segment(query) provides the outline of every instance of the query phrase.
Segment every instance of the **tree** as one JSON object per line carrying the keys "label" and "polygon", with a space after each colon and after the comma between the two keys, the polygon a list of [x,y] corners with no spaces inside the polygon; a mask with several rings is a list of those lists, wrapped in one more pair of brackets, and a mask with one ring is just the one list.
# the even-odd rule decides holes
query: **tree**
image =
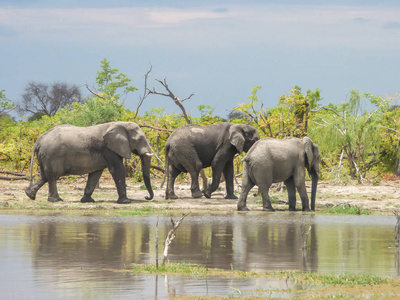
{"label": "tree", "polygon": [[29,81],[22,96],[22,100],[18,107],[18,112],[22,115],[27,114],[31,115],[30,120],[40,119],[43,115],[51,116],[55,115],[57,111],[66,106],[70,105],[75,102],[82,103],[82,98],[80,90],[78,86],[65,83],[57,82],[51,85]]}
{"label": "tree", "polygon": [[79,126],[89,126],[113,121],[122,120],[125,109],[121,99],[122,97],[126,97],[128,93],[135,91],[137,88],[131,85],[130,86],[131,79],[125,74],[119,72],[119,70],[115,68],[111,68],[108,59],[101,60],[101,70],[97,72],[96,83],[98,84],[94,87],[89,87],[87,84],[86,87],[92,95],[86,98],[84,104],[74,104],[71,109],[63,110],[60,114],[61,122],[72,124]]}
{"label": "tree", "polygon": [[308,128],[309,120],[311,116],[311,111],[318,108],[319,106],[318,102],[322,100],[318,87],[315,91],[307,90],[307,93],[304,95],[301,90],[300,86],[296,86],[291,89],[291,95],[281,95],[279,102],[279,106],[283,106],[288,108],[290,110],[288,112],[285,126],[288,131],[287,134],[289,136],[300,137],[307,136],[308,132]]}
{"label": "tree", "polygon": [[0,115],[4,114],[11,110],[15,107],[15,105],[11,100],[7,98],[5,94],[5,90],[0,90]]}
{"label": "tree", "polygon": [[[396,175],[400,176],[400,106],[394,105],[388,108],[382,115],[380,125],[381,130],[382,134],[382,140],[381,144],[382,158],[384,163],[387,167],[387,171],[394,171]],[[399,96],[397,94],[397,99]]]}
{"label": "tree", "polygon": [[129,84],[132,80],[124,73],[119,73],[119,69],[113,68],[110,67],[110,62],[106,59],[101,60],[101,70],[97,72],[96,82],[97,84],[97,91],[96,95],[101,98],[109,100],[113,100],[120,101],[122,97],[124,101],[129,92],[133,92],[137,90],[137,88]]}
{"label": "tree", "polygon": [[234,113],[239,113],[240,120],[245,116],[247,120],[252,122],[252,125],[257,127],[261,130],[263,135],[268,137],[281,138],[289,136],[300,137],[307,136],[309,119],[311,118],[312,109],[318,108],[318,102],[322,99],[318,88],[314,91],[308,90],[306,94],[302,94],[300,87],[296,86],[291,89],[291,94],[287,95],[283,94],[280,98],[278,107],[270,109],[264,109],[262,103],[260,109],[256,108],[258,100],[257,91],[262,88],[259,86],[254,86],[249,98],[251,100],[247,103],[238,104],[234,109]]}
{"label": "tree", "polygon": [[[346,159],[348,163],[349,175],[353,178],[357,178],[359,182],[362,182],[368,172],[374,166],[382,162],[382,158],[380,149],[381,145],[382,135],[379,129],[382,113],[388,109],[390,101],[367,93],[361,94],[353,89],[349,94],[348,100],[343,104],[336,108],[332,106],[331,112],[325,112],[315,117],[313,121],[316,125],[310,133],[311,137],[316,143],[320,145],[321,152],[333,154],[336,158],[331,158],[335,162],[331,165],[339,167],[335,170],[339,176],[343,159]],[[367,106],[375,105],[375,109],[371,110],[366,109],[363,104]],[[332,149],[337,149],[333,152],[332,153]],[[339,158],[338,163],[335,159]]]}

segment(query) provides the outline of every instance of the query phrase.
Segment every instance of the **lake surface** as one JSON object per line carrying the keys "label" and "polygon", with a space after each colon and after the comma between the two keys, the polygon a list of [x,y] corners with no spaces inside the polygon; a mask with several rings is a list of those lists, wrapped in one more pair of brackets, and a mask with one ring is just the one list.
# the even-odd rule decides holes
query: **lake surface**
{"label": "lake surface", "polygon": [[[131,264],[155,263],[156,254],[155,243],[157,217],[87,217],[0,215],[0,288],[3,299],[165,299],[169,296],[199,295],[232,296],[242,295],[288,297],[282,290],[297,289],[296,285],[290,281],[271,278],[248,278],[244,279],[220,278],[207,279],[178,276],[135,275],[118,271],[128,269]],[[169,259],[173,262],[184,262],[198,263],[211,268],[233,269],[262,272],[277,270],[295,270],[339,274],[346,273],[371,274],[387,277],[399,277],[394,244],[396,218],[389,216],[332,216],[285,212],[267,213],[250,212],[225,215],[188,215],[177,231],[177,235],[170,248]],[[159,258],[162,258],[164,240],[172,225],[169,217],[159,217]],[[305,237],[308,230],[307,251],[303,251]]]}

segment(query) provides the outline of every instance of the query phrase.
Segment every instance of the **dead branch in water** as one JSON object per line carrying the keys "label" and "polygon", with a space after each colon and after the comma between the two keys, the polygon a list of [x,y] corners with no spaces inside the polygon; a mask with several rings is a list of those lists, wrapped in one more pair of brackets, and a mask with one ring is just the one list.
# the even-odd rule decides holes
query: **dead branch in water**
{"label": "dead branch in water", "polygon": [[181,224],[183,220],[186,216],[190,214],[190,212],[187,213],[182,215],[182,217],[175,223],[172,217],[171,216],[171,220],[173,227],[168,233],[167,237],[165,241],[164,255],[162,264],[164,265],[168,255],[169,247],[176,236],[175,232]]}
{"label": "dead branch in water", "polygon": [[303,246],[302,250],[307,250],[307,245],[308,237],[312,228],[311,224],[308,229],[307,234],[304,228],[302,228],[301,232],[303,240]]}

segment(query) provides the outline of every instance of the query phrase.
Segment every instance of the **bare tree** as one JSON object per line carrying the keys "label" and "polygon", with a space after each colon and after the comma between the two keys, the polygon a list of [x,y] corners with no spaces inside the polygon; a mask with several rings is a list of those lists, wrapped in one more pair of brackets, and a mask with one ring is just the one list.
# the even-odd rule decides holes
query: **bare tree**
{"label": "bare tree", "polygon": [[153,87],[153,90],[149,90],[150,95],[151,94],[161,95],[163,96],[170,97],[174,102],[181,110],[184,117],[188,124],[192,124],[191,120],[187,114],[185,109],[181,102],[183,102],[190,99],[190,98],[196,94],[192,93],[189,97],[182,99],[181,99],[177,96],[175,96],[173,92],[170,89],[165,78],[163,81],[156,79],[166,90],[169,94],[165,93],[157,92]]}
{"label": "bare tree", "polygon": [[18,111],[21,115],[26,114],[30,114],[32,119],[39,118],[44,115],[52,116],[60,109],[65,106],[72,104],[74,102],[82,103],[83,101],[79,87],[75,85],[70,85],[66,83],[56,82],[51,85],[29,81],[22,96],[22,100],[18,107]]}
{"label": "bare tree", "polygon": [[[181,99],[172,92],[167,83],[166,78],[162,81],[157,79],[155,80],[160,83],[165,89],[168,93],[157,92],[154,87],[153,90],[148,89],[148,94],[146,95],[151,94],[159,95],[171,98],[174,102],[180,109],[182,112],[182,114],[188,124],[192,124],[192,121],[187,113],[185,108],[182,103],[187,100],[192,99],[190,98],[196,94],[193,93],[189,96],[183,99]],[[207,177],[206,177],[204,169],[202,169],[200,173],[200,175],[202,178],[203,184],[203,188],[206,189],[207,187]],[[161,188],[162,187],[166,178],[166,176],[164,176],[164,178],[161,184]],[[146,74],[145,79],[145,81],[147,81],[148,75],[151,70],[150,68],[150,71]],[[147,83],[145,85],[147,88]]]}

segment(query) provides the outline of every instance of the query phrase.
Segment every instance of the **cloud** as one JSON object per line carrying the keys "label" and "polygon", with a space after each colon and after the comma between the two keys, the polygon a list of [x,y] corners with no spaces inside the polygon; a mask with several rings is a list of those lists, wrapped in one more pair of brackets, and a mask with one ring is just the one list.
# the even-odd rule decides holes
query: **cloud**
{"label": "cloud", "polygon": [[371,20],[361,17],[357,17],[353,19],[355,22],[363,23],[368,22]]}
{"label": "cloud", "polygon": [[212,10],[213,12],[220,13],[224,13],[228,12],[228,8],[224,8],[220,7],[221,8],[216,8]]}
{"label": "cloud", "polygon": [[399,24],[397,21],[400,9],[394,8],[382,8],[363,6],[342,6],[278,5],[228,5],[224,7],[215,7],[208,5],[199,7],[181,8],[155,6],[151,7],[101,8],[0,8],[0,26],[4,32],[2,36],[18,33],[21,39],[40,41],[65,41],[75,43],[114,43],[133,46],[225,48],[248,46],[275,47],[307,47],[332,48],[354,47],[363,48],[380,47],[390,40],[391,45],[400,49],[400,37],[395,34],[382,34],[383,29],[398,28]]}
{"label": "cloud", "polygon": [[386,29],[400,29],[400,23],[398,22],[388,22],[384,24],[383,28]]}

